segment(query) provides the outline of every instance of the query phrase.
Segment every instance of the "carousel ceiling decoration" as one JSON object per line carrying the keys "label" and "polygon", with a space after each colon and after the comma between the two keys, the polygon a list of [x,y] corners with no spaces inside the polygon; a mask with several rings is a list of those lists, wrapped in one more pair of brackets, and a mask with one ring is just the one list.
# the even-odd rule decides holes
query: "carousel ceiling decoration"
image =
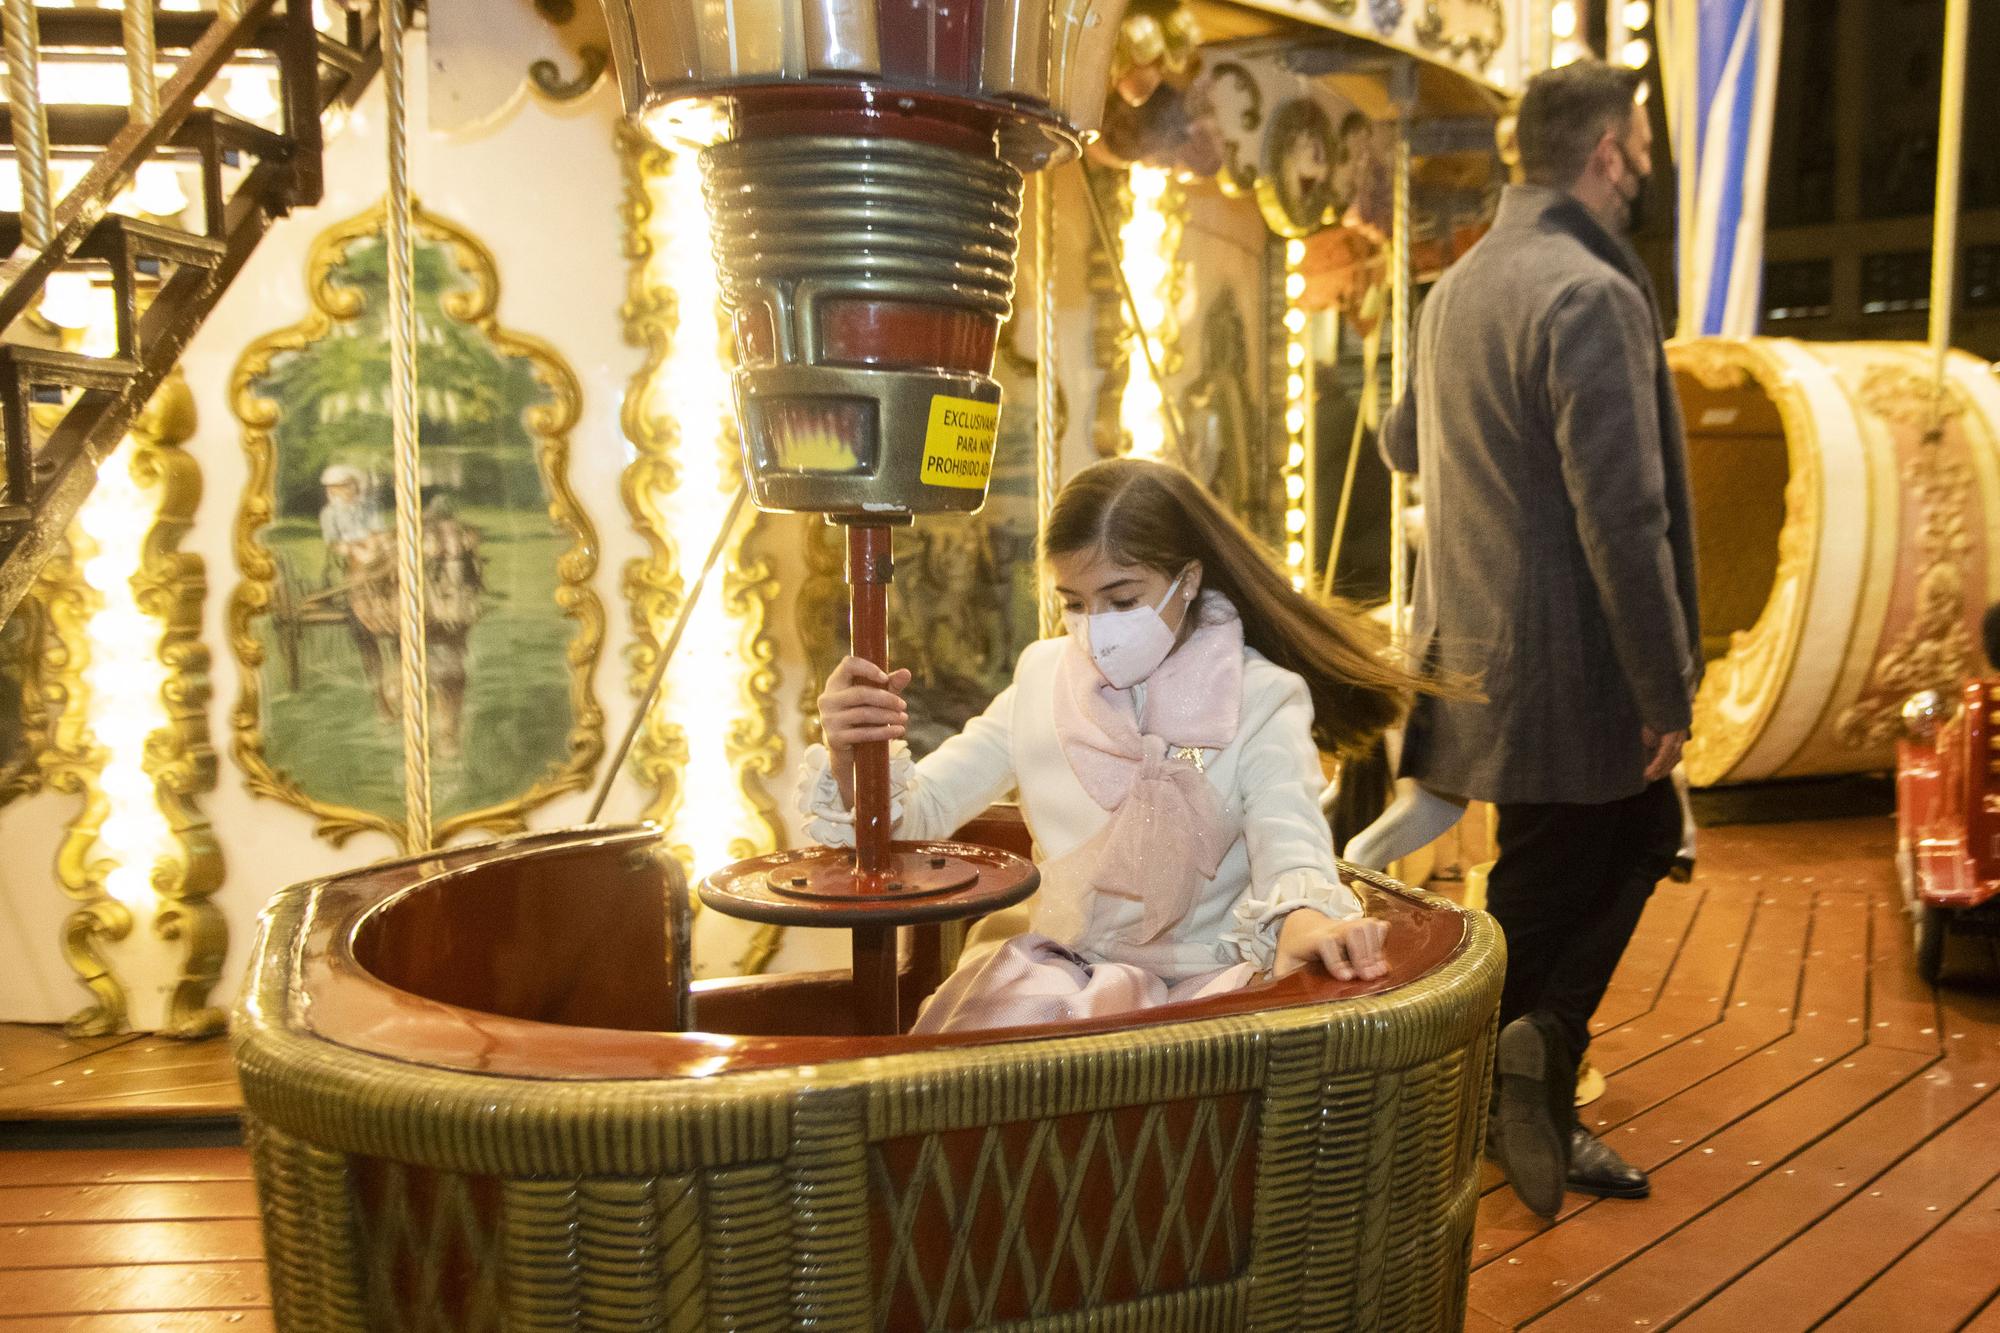
{"label": "carousel ceiling decoration", "polygon": [[[634,637],[630,661],[633,692],[642,691],[690,583],[688,565],[713,543],[738,483],[739,445],[731,396],[731,338],[707,241],[707,219],[696,155],[665,150],[634,130],[619,132],[627,185],[626,220],[631,270],[626,308],[626,338],[648,353],[625,398],[623,422],[635,453],[621,484],[627,509],[648,545],[649,554],[628,564],[624,577]],[[758,549],[778,525],[759,517],[726,539],[721,581],[705,585],[659,694],[634,743],[634,767],[652,793],[643,816],[662,825],[675,855],[689,871],[775,850],[782,832],[767,784],[784,757],[775,708],[780,681],[768,616],[778,588],[771,560]],[[732,974],[757,973],[775,950],[780,930],[753,931],[746,954],[715,970]]]}
{"label": "carousel ceiling decoration", "polygon": [[223,917],[208,899],[222,879],[222,857],[196,799],[214,786],[215,764],[207,733],[208,656],[198,640],[206,585],[201,558],[176,549],[192,522],[201,487],[198,465],[182,448],[196,427],[192,394],[178,374],[162,385],[128,437],[100,469],[98,483],[73,523],[65,552],[43,570],[37,600],[48,609],[52,641],[47,657],[49,695],[61,709],[41,762],[50,788],[84,798],[57,854],[57,879],[78,906],[63,927],[63,953],[94,998],[67,1025],[73,1035],[134,1029],[197,1037],[220,1029],[224,1015],[206,1001],[219,976],[227,938]]}
{"label": "carousel ceiling decoration", "polygon": [[[520,831],[533,808],[586,785],[603,752],[603,718],[591,685],[605,624],[594,589],[597,535],[568,484],[569,435],[581,407],[577,378],[551,346],[498,323],[499,277],[491,254],[466,230],[417,208],[414,277],[422,441],[421,505],[435,843],[467,830]],[[230,643],[241,667],[234,752],[252,792],[304,809],[336,846],[365,829],[405,842],[396,560],[389,494],[389,354],[383,205],[323,233],[306,263],[311,312],[301,322],[254,340],[237,364],[230,389],[250,468],[235,527],[239,582],[227,613]]]}

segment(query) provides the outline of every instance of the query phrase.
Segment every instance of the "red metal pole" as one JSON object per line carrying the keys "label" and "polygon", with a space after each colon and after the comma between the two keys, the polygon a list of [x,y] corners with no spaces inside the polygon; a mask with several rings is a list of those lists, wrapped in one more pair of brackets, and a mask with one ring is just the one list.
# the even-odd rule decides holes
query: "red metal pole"
{"label": "red metal pole", "polygon": [[[847,580],[850,588],[852,652],[857,656],[887,670],[886,592],[892,576],[890,532],[886,526],[853,524],[848,527]],[[854,776],[857,879],[886,871],[890,863],[889,745],[884,741],[855,746]]]}

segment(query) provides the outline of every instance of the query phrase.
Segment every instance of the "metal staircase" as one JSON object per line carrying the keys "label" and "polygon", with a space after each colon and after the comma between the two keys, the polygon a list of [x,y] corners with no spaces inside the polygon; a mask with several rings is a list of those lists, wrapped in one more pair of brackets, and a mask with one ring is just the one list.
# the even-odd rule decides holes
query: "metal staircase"
{"label": "metal staircase", "polygon": [[[0,107],[0,153],[11,149],[20,182],[20,211],[0,213],[0,331],[0,422],[5,438],[4,471],[0,471],[0,621],[12,612],[94,485],[97,464],[113,450],[275,219],[319,200],[322,192],[322,116],[356,101],[381,62],[375,16],[337,9],[316,18],[314,0],[217,0],[210,11],[157,10],[153,0],[123,0],[123,10],[32,5],[28,0],[4,0],[8,101]],[[65,347],[61,331],[36,314],[54,277],[78,273],[110,293],[115,334],[104,347]],[[123,64],[131,96],[127,105],[41,104],[45,70],[64,63]],[[139,217],[124,196],[142,167],[159,161],[194,171],[200,191],[181,221]],[[223,80],[245,69],[276,72],[276,101],[267,126],[224,109]],[[83,176],[58,199],[53,161],[87,161]]]}

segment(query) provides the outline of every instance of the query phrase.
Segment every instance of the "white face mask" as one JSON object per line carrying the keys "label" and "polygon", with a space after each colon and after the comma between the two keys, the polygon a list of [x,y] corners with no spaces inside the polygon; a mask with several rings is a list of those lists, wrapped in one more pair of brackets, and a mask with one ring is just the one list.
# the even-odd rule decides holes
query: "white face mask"
{"label": "white face mask", "polygon": [[1175,645],[1175,631],[1167,626],[1160,613],[1171,600],[1185,575],[1185,569],[1174,580],[1157,606],[1085,615],[1079,612],[1064,611],[1064,622],[1075,648],[1090,656],[1101,676],[1114,688],[1129,689],[1155,672]]}

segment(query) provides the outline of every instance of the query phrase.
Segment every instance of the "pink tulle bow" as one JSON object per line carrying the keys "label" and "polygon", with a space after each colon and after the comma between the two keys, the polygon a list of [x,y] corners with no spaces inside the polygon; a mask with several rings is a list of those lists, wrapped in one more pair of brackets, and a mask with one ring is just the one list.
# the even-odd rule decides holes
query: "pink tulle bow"
{"label": "pink tulle bow", "polygon": [[1220,837],[1216,792],[1202,772],[1186,760],[1167,757],[1165,740],[1155,735],[1143,736],[1144,754],[1125,799],[1112,814],[1092,884],[1097,890],[1143,903],[1141,944],[1158,938],[1188,915],[1201,885],[1215,876],[1226,848]]}

